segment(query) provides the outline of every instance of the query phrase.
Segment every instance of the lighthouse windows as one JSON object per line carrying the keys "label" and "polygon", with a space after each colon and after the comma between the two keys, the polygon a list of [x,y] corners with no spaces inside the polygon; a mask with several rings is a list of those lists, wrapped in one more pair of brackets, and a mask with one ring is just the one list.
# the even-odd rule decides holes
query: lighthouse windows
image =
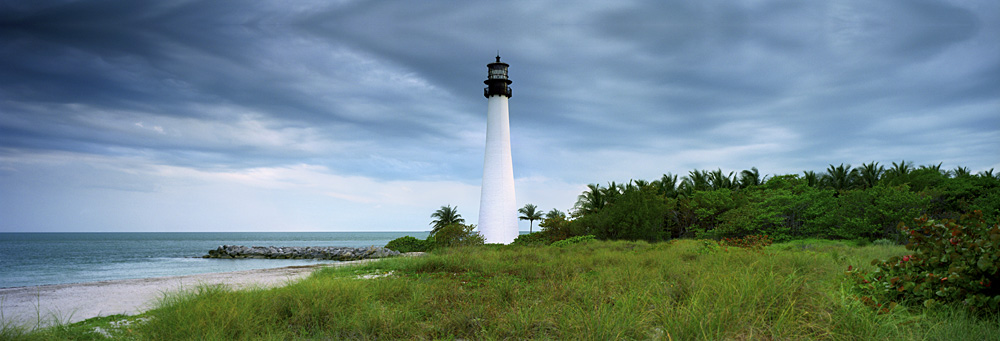
{"label": "lighthouse windows", "polygon": [[499,67],[494,67],[490,69],[489,79],[506,79],[507,77],[506,73],[507,73],[505,68]]}

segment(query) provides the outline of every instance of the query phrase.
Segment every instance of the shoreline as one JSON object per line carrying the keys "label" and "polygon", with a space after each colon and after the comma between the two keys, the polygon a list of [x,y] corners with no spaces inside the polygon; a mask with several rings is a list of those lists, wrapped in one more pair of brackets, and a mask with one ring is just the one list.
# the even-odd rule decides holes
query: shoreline
{"label": "shoreline", "polygon": [[353,265],[374,261],[379,259],[365,259],[353,261],[227,272],[221,272],[190,275],[146,278],[5,288],[0,288],[0,319],[3,323],[28,326],[48,326],[58,323],[73,323],[96,317],[119,314],[134,315],[153,308],[164,295],[204,285],[224,284],[236,289],[282,286],[304,278],[319,268]]}

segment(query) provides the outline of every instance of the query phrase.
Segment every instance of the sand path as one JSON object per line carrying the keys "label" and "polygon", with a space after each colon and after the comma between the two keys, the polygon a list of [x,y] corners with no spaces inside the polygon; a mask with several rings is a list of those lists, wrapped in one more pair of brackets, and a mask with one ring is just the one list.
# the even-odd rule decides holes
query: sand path
{"label": "sand path", "polygon": [[235,288],[280,286],[304,278],[318,268],[322,267],[352,265],[374,260],[360,260],[347,262],[291,267],[181,276],[121,280],[11,288],[0,288],[0,319],[5,323],[13,323],[26,326],[49,325],[54,322],[71,323],[99,316],[119,314],[133,315],[152,308],[166,293],[195,288],[200,285],[225,284]]}

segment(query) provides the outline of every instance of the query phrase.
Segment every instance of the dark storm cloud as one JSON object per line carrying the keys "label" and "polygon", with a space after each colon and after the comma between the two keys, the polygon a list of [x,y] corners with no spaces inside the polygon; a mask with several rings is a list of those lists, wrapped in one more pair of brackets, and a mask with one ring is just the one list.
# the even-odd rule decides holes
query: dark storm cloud
{"label": "dark storm cloud", "polygon": [[[72,1],[9,5],[0,13],[0,77],[4,116],[0,116],[3,147],[50,149],[106,154],[155,151],[168,163],[196,164],[207,160],[236,167],[289,163],[295,160],[325,164],[340,172],[388,178],[453,176],[472,181],[478,176],[482,107],[480,92],[485,64],[498,49],[510,66],[515,98],[511,101],[515,144],[564,152],[567,158],[596,151],[624,151],[671,155],[700,146],[722,148],[753,144],[766,126],[800,136],[792,153],[820,154],[834,162],[859,141],[891,145],[886,136],[903,135],[890,124],[917,111],[952,111],[956,106],[979,107],[953,118],[966,129],[983,129],[996,121],[982,113],[998,92],[998,62],[974,55],[983,52],[983,37],[996,32],[982,12],[941,1],[831,2],[768,1],[752,4],[671,1],[553,4],[518,2],[506,4],[395,1],[288,4],[201,1],[150,3],[127,1]],[[557,166],[526,157],[520,159],[537,173],[558,172]],[[255,128],[259,134],[278,134],[267,141],[236,136]],[[231,136],[213,137],[212,131],[188,132],[199,129],[232,129]],[[692,161],[668,167],[717,167]],[[727,131],[733,127],[760,127],[758,131]],[[894,137],[915,144],[923,136]],[[880,156],[861,154],[850,157],[868,159]],[[755,166],[756,159],[746,159],[744,167]]]}
{"label": "dark storm cloud", "polygon": [[200,16],[188,17],[183,13],[203,13],[212,18],[211,7],[187,11],[184,4],[169,8],[161,8],[150,4],[125,1],[81,1],[54,4],[31,11],[8,11],[3,20],[4,59],[11,67],[4,72],[4,81],[21,85],[22,93],[13,88],[11,95],[44,101],[83,102],[112,106],[121,105],[127,106],[127,102],[167,102],[185,98],[186,93],[170,86],[171,68],[180,62],[179,49],[191,49],[204,53],[212,53],[234,61],[242,53],[233,46],[225,48],[211,40],[220,38],[218,30],[231,27],[223,23],[224,15],[210,20],[199,20]]}
{"label": "dark storm cloud", "polygon": [[[319,80],[336,91],[317,99],[315,91],[303,90],[297,75],[288,75],[286,69],[321,68],[331,64],[306,65],[313,56],[295,54],[299,51],[274,51],[276,45],[299,38],[289,25],[295,23],[280,16],[294,13],[269,12],[275,8],[252,8],[241,2],[184,2],[159,5],[126,1],[65,2],[3,11],[0,60],[6,66],[0,73],[0,95],[15,102],[4,111],[31,122],[3,122],[5,145],[91,152],[124,148],[163,149],[170,155],[206,154],[215,159],[255,158],[258,164],[283,161],[282,155],[302,158],[310,155],[255,148],[244,145],[191,145],[191,141],[132,137],[92,126],[86,122],[87,111],[130,111],[138,114],[122,116],[139,121],[145,116],[187,117],[210,122],[232,121],[234,113],[221,114],[204,108],[208,106],[234,106],[235,110],[257,113],[279,125],[326,127],[336,140],[413,144],[414,140],[450,135],[449,131],[412,113],[419,110],[436,110],[416,101],[423,93],[401,93],[392,89],[357,89],[344,70],[317,70]],[[369,162],[364,152],[349,156],[361,163]],[[371,103],[363,113],[354,108],[358,102]],[[347,170],[366,174],[365,169]],[[398,106],[378,105],[395,102]]]}
{"label": "dark storm cloud", "polygon": [[[883,135],[894,133],[891,127],[878,124],[884,119],[939,107],[947,108],[949,103],[995,89],[996,81],[988,81],[994,67],[987,65],[985,72],[970,72],[966,65],[953,67],[966,74],[955,80],[964,90],[948,90],[940,82],[948,79],[950,65],[940,65],[941,69],[925,73],[922,64],[982,35],[980,22],[971,11],[940,3],[924,2],[894,2],[873,6],[863,2],[842,2],[833,4],[796,4],[783,11],[772,11],[768,8],[738,8],[697,4],[661,3],[659,8],[640,6],[607,13],[598,19],[597,32],[610,39],[630,42],[639,46],[620,69],[646,72],[627,79],[634,81],[649,78],[645,84],[656,84],[664,96],[651,95],[644,103],[658,103],[672,115],[684,117],[680,124],[688,133],[703,134],[727,121],[751,119],[777,126],[785,126],[810,138],[799,142],[802,150],[826,151],[823,156],[829,160],[841,157],[836,150],[841,146],[873,141],[886,148],[893,144],[889,138],[873,140],[862,134],[868,127],[881,125]],[[740,131],[732,137],[714,141],[724,144],[740,144]],[[926,136],[902,136],[906,142],[927,141]],[[853,158],[877,158],[883,155],[860,153]],[[670,89],[682,89],[679,96],[672,96]],[[654,97],[668,98],[658,102]],[[658,63],[642,63],[653,59]]]}

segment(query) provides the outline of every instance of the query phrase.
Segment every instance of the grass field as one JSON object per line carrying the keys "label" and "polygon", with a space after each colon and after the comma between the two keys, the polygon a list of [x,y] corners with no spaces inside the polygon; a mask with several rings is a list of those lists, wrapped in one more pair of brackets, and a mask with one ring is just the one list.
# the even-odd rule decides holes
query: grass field
{"label": "grass field", "polygon": [[[843,275],[848,265],[867,267],[871,260],[905,253],[901,246],[856,246],[839,242],[811,240],[772,245],[761,252],[720,247],[712,241],[680,240],[667,243],[623,242],[593,242],[560,247],[490,247],[442,249],[424,257],[389,259],[356,267],[322,269],[303,281],[279,288],[235,291],[222,287],[207,287],[166,297],[157,309],[132,317],[108,317],[29,332],[9,325],[0,330],[1,338],[32,339],[102,338],[95,327],[118,338],[151,339],[289,339],[294,338],[343,339],[495,339],[520,338],[563,339],[651,339],[674,340],[705,339],[996,339],[1000,333],[1000,318],[968,316],[956,308],[937,311],[901,307],[882,315],[856,302],[846,288]],[[143,320],[123,327],[120,320]]]}

